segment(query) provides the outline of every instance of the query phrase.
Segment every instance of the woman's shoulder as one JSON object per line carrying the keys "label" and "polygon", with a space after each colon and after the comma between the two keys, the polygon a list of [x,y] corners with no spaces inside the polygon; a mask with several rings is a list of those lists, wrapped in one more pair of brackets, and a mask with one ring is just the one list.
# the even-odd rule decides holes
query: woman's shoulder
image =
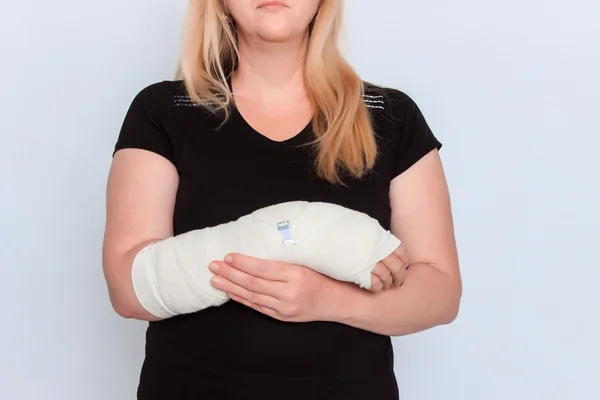
{"label": "woman's shoulder", "polygon": [[371,109],[374,116],[382,116],[401,119],[412,114],[418,108],[414,100],[406,93],[399,89],[378,85],[368,82],[364,82],[363,100],[368,108]]}
{"label": "woman's shoulder", "polygon": [[179,80],[165,80],[149,84],[141,89],[136,96],[139,101],[148,102],[157,102],[161,103],[166,102],[171,102],[180,97],[186,96],[187,93],[185,87],[184,82]]}
{"label": "woman's shoulder", "polygon": [[421,110],[412,98],[404,92],[398,89],[380,86],[365,82],[363,97],[365,104],[371,111],[373,126],[377,137],[390,146],[382,146],[382,151],[390,153],[394,161],[394,176],[398,175],[407,169],[431,150],[441,148],[441,144],[431,130]]}

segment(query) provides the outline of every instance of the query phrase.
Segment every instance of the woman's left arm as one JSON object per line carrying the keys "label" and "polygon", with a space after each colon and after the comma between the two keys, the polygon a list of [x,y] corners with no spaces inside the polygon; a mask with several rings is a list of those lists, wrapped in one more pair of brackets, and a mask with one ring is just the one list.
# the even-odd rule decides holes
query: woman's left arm
{"label": "woman's left arm", "polygon": [[[414,333],[453,321],[457,314],[462,290],[453,227],[448,190],[438,151],[433,150],[392,181],[390,194],[392,207],[392,232],[403,241],[404,250],[408,252],[409,267],[403,286],[374,294],[353,284],[334,280],[305,267],[273,261],[258,259],[239,254],[230,254],[224,261],[214,261],[209,268],[216,274],[211,283],[217,288],[225,291],[231,299],[280,320],[289,322],[330,321],[341,323],[384,335],[397,336]],[[394,253],[385,260],[398,256]],[[398,259],[396,265],[404,263]]]}
{"label": "woman's left arm", "polygon": [[359,289],[354,285],[342,283],[333,286],[332,301],[337,307],[332,312],[332,320],[377,333],[393,336],[407,335],[452,322],[457,317],[462,290],[449,193],[441,161],[437,150],[433,150],[391,182],[390,199],[392,211],[391,232],[401,239],[409,255],[410,265],[403,286],[375,294]]}

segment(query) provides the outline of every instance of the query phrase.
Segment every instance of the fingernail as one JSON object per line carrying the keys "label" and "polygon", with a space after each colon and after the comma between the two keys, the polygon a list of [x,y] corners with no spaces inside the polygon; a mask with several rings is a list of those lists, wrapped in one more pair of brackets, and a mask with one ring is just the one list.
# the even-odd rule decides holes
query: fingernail
{"label": "fingernail", "polygon": [[217,276],[216,276],[212,278],[213,284],[216,286],[222,286],[224,282],[225,281],[221,278]]}
{"label": "fingernail", "polygon": [[209,270],[214,273],[217,273],[219,269],[219,266],[215,263],[211,263],[209,266]]}
{"label": "fingernail", "polygon": [[232,258],[231,255],[227,255],[225,258],[225,262],[227,263],[231,263],[232,262]]}

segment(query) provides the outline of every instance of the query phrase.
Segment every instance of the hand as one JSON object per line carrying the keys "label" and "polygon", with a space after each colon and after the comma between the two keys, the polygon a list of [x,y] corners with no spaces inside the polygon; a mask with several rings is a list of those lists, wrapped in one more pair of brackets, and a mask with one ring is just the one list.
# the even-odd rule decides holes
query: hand
{"label": "hand", "polygon": [[209,268],[216,276],[210,281],[215,288],[225,291],[231,299],[279,320],[291,322],[303,322],[323,320],[326,315],[325,306],[329,303],[325,297],[332,291],[328,290],[333,280],[306,267],[250,257],[238,254],[233,254],[225,258],[225,262],[218,261],[212,262]]}
{"label": "hand", "polygon": [[371,278],[371,287],[369,290],[376,293],[395,287],[402,286],[406,275],[406,272],[409,267],[409,258],[403,242],[393,253],[377,264],[372,273]]}

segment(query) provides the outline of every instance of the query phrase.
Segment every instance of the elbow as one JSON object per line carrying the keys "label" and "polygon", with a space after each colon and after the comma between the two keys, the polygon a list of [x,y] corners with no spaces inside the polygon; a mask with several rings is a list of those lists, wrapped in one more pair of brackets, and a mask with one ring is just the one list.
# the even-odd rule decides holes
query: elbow
{"label": "elbow", "polygon": [[459,314],[461,300],[462,294],[462,287],[460,283],[459,283],[454,286],[445,303],[447,307],[443,307],[443,310],[441,314],[441,321],[442,325],[448,325],[455,321]]}
{"label": "elbow", "polygon": [[133,308],[125,306],[117,306],[113,305],[113,308],[115,311],[121,318],[126,319],[139,319],[136,314]]}
{"label": "elbow", "polygon": [[459,304],[457,304],[450,307],[449,307],[445,310],[441,316],[441,324],[444,325],[448,325],[455,321],[458,316],[459,312]]}
{"label": "elbow", "polygon": [[[105,277],[107,284],[109,299],[113,310],[121,317],[127,319],[135,319],[135,308],[131,300],[132,296],[128,287],[129,286],[126,281],[116,274],[106,273]],[[107,270],[105,267],[105,273]]]}
{"label": "elbow", "polygon": [[118,315],[124,319],[133,320],[148,321],[146,322],[160,321],[161,319],[151,314],[143,308],[137,301],[133,302],[128,302],[124,301],[120,302],[115,301],[111,301],[113,309]]}
{"label": "elbow", "polygon": [[109,298],[113,309],[119,316],[125,319],[145,319],[140,305],[134,290],[131,278],[131,267],[123,267],[124,262],[115,262],[109,263],[104,261],[103,268],[108,289]]}
{"label": "elbow", "polygon": [[130,304],[126,301],[115,294],[110,293],[110,299],[113,310],[121,317],[125,319],[137,319],[137,313],[134,306]]}
{"label": "elbow", "polygon": [[113,304],[113,308],[118,315],[124,319],[133,320],[143,321],[148,322],[154,322],[159,321],[162,319],[151,314],[140,306],[136,304],[131,306],[125,305],[118,305]]}
{"label": "elbow", "polygon": [[161,319],[146,311],[142,306],[133,292],[112,290],[109,289],[110,301],[113,309],[119,316],[125,319],[130,319],[144,321],[158,321]]}
{"label": "elbow", "polygon": [[121,317],[125,319],[139,319],[140,315],[140,309],[141,307],[133,290],[131,283],[124,279],[118,279],[118,276],[110,276],[110,273],[107,277],[109,300],[114,311]]}

